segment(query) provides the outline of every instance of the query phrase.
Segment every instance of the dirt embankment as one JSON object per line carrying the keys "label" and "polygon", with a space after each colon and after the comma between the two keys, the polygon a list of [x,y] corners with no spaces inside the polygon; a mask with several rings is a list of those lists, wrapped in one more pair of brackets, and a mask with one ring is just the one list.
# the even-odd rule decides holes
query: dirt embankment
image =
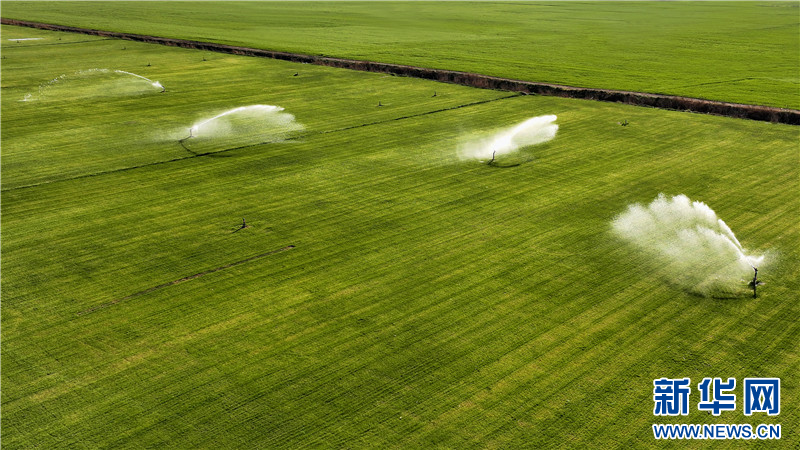
{"label": "dirt embankment", "polygon": [[574,87],[553,84],[507,79],[472,73],[418,67],[386,63],[335,58],[265,50],[211,43],[81,28],[2,18],[0,22],[4,24],[30,27],[48,30],[71,32],[179,47],[248,56],[269,58],[356,70],[391,74],[432,80],[486,89],[491,89],[542,95],[594,100],[693,112],[771,122],[800,125],[800,111],[796,110],[764,106],[739,104],[676,96],[612,90]]}

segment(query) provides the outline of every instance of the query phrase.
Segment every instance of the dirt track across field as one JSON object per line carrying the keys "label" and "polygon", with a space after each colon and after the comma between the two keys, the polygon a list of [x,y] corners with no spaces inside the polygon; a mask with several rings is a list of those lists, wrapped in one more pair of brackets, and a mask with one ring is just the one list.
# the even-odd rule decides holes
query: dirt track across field
{"label": "dirt track across field", "polygon": [[433,80],[478,88],[500,90],[532,94],[613,102],[672,110],[686,111],[770,122],[800,125],[800,110],[754,105],[739,104],[676,96],[625,91],[575,87],[494,77],[480,74],[376,62],[307,55],[234,46],[221,44],[81,28],[2,18],[0,24],[22,26],[47,30],[80,33],[105,37],[247,56],[269,58],[341,68],[398,75]]}

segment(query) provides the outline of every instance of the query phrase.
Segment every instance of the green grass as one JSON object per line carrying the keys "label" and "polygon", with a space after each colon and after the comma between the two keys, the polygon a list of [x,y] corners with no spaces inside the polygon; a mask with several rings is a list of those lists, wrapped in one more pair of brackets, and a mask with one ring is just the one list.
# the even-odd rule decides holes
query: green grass
{"label": "green grass", "polygon": [[[354,74],[348,71],[276,61],[266,66],[261,60],[187,50],[155,53],[151,45],[115,40],[104,40],[64,45],[56,39],[76,37],[66,33],[49,34],[30,29],[3,26],[3,36],[49,36],[49,40],[29,42],[25,48],[11,42],[4,50],[3,68],[14,71],[15,78],[3,78],[3,107],[14,108],[15,114],[4,117],[3,140],[14,144],[4,149],[3,163],[8,175],[3,179],[5,187],[16,187],[190,156],[177,142],[195,122],[237,106],[256,104],[280,105],[296,116],[297,121],[305,125],[308,133],[328,132],[369,122],[375,122],[509,96],[509,93],[485,91],[378,74]],[[101,88],[92,89],[91,78],[76,81],[76,72],[99,68],[129,71],[161,82],[169,91],[162,95],[155,89],[145,89],[137,96],[110,96]],[[61,75],[68,76],[36,101],[18,102],[30,93],[38,97],[39,86]],[[84,58],[82,47],[91,44],[93,56]],[[46,69],[30,61],[50,61]],[[132,107],[138,112],[134,117],[129,113]]]}
{"label": "green grass", "polygon": [[218,42],[262,48],[465,71],[524,80],[559,83],[569,85],[671,94],[733,102],[800,109],[800,16],[797,2],[535,2],[531,3],[461,2],[236,2],[4,2],[3,17],[144,34]]}
{"label": "green grass", "polygon": [[[65,34],[4,27],[2,34],[48,37],[26,47],[3,40],[2,117],[2,209],[3,446],[10,448],[132,448],[379,447],[454,448],[655,447],[650,423],[782,423],[783,439],[770,445],[788,447],[798,439],[799,307],[797,127],[612,104],[476,90],[418,80],[115,41],[46,46]],[[777,255],[758,300],[698,298],[674,288],[644,258],[612,239],[608,223],[631,202],[649,202],[661,191],[707,202],[731,227],[747,248]],[[740,410],[716,418],[693,407],[690,416],[671,420],[652,417],[652,379],[672,377],[781,377],[782,415],[744,417]],[[174,142],[150,139],[223,109],[255,103],[280,104],[307,127],[298,139],[193,157]],[[169,89],[165,94],[19,102],[24,93],[60,73],[89,67],[120,68],[159,80]],[[558,138],[525,151],[514,167],[499,168],[457,159],[456,148],[472,132],[511,125],[539,114],[558,114]],[[289,245],[295,248],[80,314],[147,289]],[[251,228],[233,232],[244,216]]]}

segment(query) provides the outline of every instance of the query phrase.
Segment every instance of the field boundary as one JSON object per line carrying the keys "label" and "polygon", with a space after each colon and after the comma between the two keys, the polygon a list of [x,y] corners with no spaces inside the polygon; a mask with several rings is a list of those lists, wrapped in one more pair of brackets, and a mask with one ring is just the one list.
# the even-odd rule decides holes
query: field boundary
{"label": "field boundary", "polygon": [[484,89],[500,90],[530,94],[592,100],[658,108],[662,109],[695,112],[729,117],[796,125],[800,125],[800,110],[754,105],[741,104],[669,95],[627,91],[577,87],[546,83],[508,79],[473,73],[378,62],[327,57],[234,46],[222,44],[91,29],[13,19],[0,18],[0,23],[54,31],[70,32],[178,47],[246,56],[267,58],[363,71],[392,74],[455,84]]}
{"label": "field boundary", "polygon": [[288,246],[257,255],[222,266],[204,271],[199,273],[161,284],[109,302],[101,304],[79,312],[76,314],[79,316],[91,313],[101,309],[104,309],[126,300],[153,292],[153,291],[185,282],[213,273],[275,254],[291,250],[297,247],[294,245],[288,245]]}

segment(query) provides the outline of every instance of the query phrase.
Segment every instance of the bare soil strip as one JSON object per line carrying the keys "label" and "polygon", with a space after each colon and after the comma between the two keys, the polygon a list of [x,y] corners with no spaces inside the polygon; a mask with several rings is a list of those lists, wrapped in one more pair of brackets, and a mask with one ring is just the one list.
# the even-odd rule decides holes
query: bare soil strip
{"label": "bare soil strip", "polygon": [[532,94],[613,102],[664,109],[696,112],[731,117],[796,125],[800,125],[800,110],[787,109],[765,106],[739,104],[685,97],[625,91],[576,87],[495,77],[480,74],[367,61],[325,57],[242,47],[213,43],[90,29],[2,18],[0,24],[22,26],[48,30],[71,32],[179,47],[255,57],[261,57],[364,71],[392,74],[432,80],[486,89],[502,90]]}
{"label": "bare soil strip", "polygon": [[216,268],[208,270],[176,280],[158,285],[112,301],[98,305],[77,313],[78,316],[88,314],[98,310],[107,308],[123,301],[153,292],[153,291],[188,281],[216,272],[236,266],[271,255],[294,249],[295,245],[291,245],[275,250],[274,250]]}

